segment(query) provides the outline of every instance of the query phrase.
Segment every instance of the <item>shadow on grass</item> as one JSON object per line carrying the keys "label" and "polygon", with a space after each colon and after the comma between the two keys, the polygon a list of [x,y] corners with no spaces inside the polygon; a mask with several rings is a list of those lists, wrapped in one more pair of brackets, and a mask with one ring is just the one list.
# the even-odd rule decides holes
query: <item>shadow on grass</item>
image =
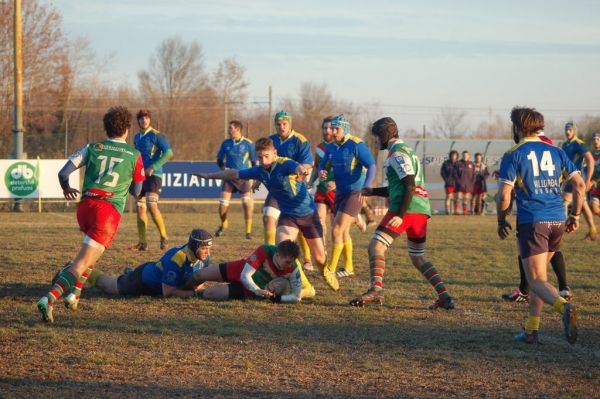
{"label": "shadow on grass", "polygon": [[271,391],[251,390],[240,390],[227,388],[219,389],[200,387],[168,387],[153,385],[146,386],[118,383],[103,383],[72,381],[56,381],[25,378],[14,378],[0,377],[0,389],[3,397],[56,397],[67,398],[71,397],[82,398],[144,398],[146,399],[171,397],[186,398],[291,398],[305,399],[312,398],[366,398],[367,396],[350,395],[346,394],[337,396],[330,394],[323,395],[313,392],[283,392],[275,390]]}

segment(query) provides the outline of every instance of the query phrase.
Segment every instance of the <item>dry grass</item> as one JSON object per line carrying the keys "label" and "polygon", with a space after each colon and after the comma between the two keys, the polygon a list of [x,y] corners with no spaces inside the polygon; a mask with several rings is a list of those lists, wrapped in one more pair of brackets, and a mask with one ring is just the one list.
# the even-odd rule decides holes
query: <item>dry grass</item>
{"label": "dry grass", "polygon": [[[352,398],[399,397],[600,397],[600,304],[598,266],[600,243],[583,242],[584,231],[565,238],[563,247],[568,265],[568,276],[580,309],[580,341],[570,346],[563,338],[559,318],[548,306],[542,320],[543,346],[518,345],[511,340],[526,317],[526,306],[500,302],[500,294],[513,288],[517,281],[514,240],[500,243],[495,234],[495,218],[434,216],[430,225],[428,254],[443,275],[458,304],[454,311],[427,311],[435,293],[408,262],[403,238],[391,248],[385,284],[386,304],[381,307],[358,309],[347,306],[348,300],[368,288],[366,245],[370,236],[354,231],[357,278],[343,280],[340,293],[331,293],[320,279],[313,277],[319,296],[296,307],[254,301],[217,303],[194,300],[142,298],[113,300],[92,289],[85,291],[78,313],[70,313],[61,307],[55,310],[56,322],[50,326],[39,322],[34,304],[56,269],[76,253],[81,239],[73,213],[20,214],[4,213],[0,215],[0,314],[0,397],[203,397],[298,398],[327,397]],[[115,275],[125,266],[132,266],[160,256],[157,233],[152,225],[150,252],[139,254],[127,249],[137,238],[134,215],[126,214],[115,244],[96,266]],[[216,240],[213,256],[216,261],[237,259],[250,253],[260,242],[262,230],[258,219],[255,237],[250,243],[243,239],[241,213],[233,214],[228,235]],[[172,244],[183,242],[190,228],[200,225],[211,230],[216,226],[216,214],[165,214]]]}

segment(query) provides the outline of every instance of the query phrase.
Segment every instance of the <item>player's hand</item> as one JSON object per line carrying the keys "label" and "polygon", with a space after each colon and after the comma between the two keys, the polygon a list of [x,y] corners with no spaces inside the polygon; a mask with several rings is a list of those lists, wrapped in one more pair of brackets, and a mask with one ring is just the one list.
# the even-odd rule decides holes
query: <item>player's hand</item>
{"label": "player's hand", "polygon": [[510,234],[510,230],[512,230],[512,226],[509,221],[505,220],[503,221],[498,221],[498,227],[497,231],[498,235],[502,240],[506,239],[509,235]]}
{"label": "player's hand", "polygon": [[280,303],[282,298],[281,295],[275,294],[273,294],[269,299],[271,302],[276,303]]}
{"label": "player's hand", "polygon": [[321,181],[323,181],[327,179],[328,175],[328,174],[327,170],[321,170],[319,173],[319,177]]}
{"label": "player's hand", "polygon": [[402,218],[398,216],[394,216],[388,221],[387,226],[394,227],[394,228],[399,227],[402,223],[403,219]]}
{"label": "player's hand", "polygon": [[336,185],[334,181],[331,181],[327,182],[327,187],[328,191],[334,191],[336,189]]}
{"label": "player's hand", "polygon": [[153,167],[149,167],[144,170],[145,176],[152,176],[155,170]]}
{"label": "player's hand", "polygon": [[254,194],[259,188],[261,183],[259,180],[258,180],[257,180],[253,182],[252,185],[251,189]]}
{"label": "player's hand", "polygon": [[268,299],[274,295],[271,291],[264,289],[258,289],[255,294],[260,298],[266,298]]}
{"label": "player's hand", "polygon": [[576,231],[579,227],[579,215],[574,215],[570,214],[567,218],[565,232],[570,233]]}
{"label": "player's hand", "polygon": [[72,201],[76,199],[80,193],[80,191],[74,188],[70,188],[70,187],[62,191],[63,192],[64,198],[69,201]]}

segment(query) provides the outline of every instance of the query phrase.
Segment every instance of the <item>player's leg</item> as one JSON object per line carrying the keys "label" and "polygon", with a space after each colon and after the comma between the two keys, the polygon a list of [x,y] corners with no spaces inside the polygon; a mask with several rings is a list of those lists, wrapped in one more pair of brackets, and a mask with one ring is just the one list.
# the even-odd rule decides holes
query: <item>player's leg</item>
{"label": "player's leg", "polygon": [[318,202],[317,204],[316,202],[316,208],[319,219],[322,227],[323,233],[323,241],[326,246],[327,223],[328,208],[327,204],[326,204],[322,202]]}
{"label": "player's leg", "polygon": [[463,198],[464,198],[463,201],[462,205],[463,215],[468,215],[469,213],[469,208],[471,195],[469,192],[465,192]]}
{"label": "player's leg", "polygon": [[275,245],[276,237],[277,221],[281,213],[276,200],[270,196],[267,196],[263,208],[263,216],[264,236],[264,240],[265,244]]}
{"label": "player's leg", "polygon": [[[147,194],[148,202],[148,209],[150,213],[154,223],[159,231],[160,237],[160,249],[163,250],[167,249],[168,243],[168,238],[164,221],[162,214],[158,206],[159,200],[159,194],[156,192],[152,192]],[[161,178],[156,180],[161,181]]]}
{"label": "player's leg", "polygon": [[[301,233],[305,238],[308,246],[315,262],[326,282],[334,291],[340,288],[336,278],[330,274],[326,276],[327,268],[327,258],[323,238],[323,231],[318,214],[316,213],[298,219],[298,227]],[[304,272],[300,270],[302,281],[302,298],[310,297],[314,297],[316,293],[315,289],[306,276]]]}
{"label": "player's leg", "polygon": [[302,269],[309,271],[313,271],[311,251],[306,238],[304,237],[302,233],[299,233],[297,237],[297,241],[301,249],[303,256],[304,261],[303,261]]}
{"label": "player's leg", "polygon": [[132,248],[141,251],[147,250],[147,235],[146,237],[148,220],[147,215],[147,198],[143,190],[141,195],[138,199],[136,203],[137,226],[138,234],[138,243]]}
{"label": "player's leg", "polygon": [[96,280],[95,287],[107,294],[116,296],[119,295],[118,284],[118,280],[121,276],[109,276],[105,274],[101,274]]}
{"label": "player's leg", "polygon": [[251,192],[242,194],[241,198],[242,206],[244,211],[245,227],[245,238],[249,240],[253,237],[251,236],[252,232],[252,228],[253,216],[254,204]]}
{"label": "player's leg", "polygon": [[361,208],[360,193],[355,192],[340,194],[339,192],[336,194],[334,206],[335,215],[332,227],[332,252],[329,267],[330,271],[336,271],[339,260],[344,250],[345,241],[349,235],[347,233],[354,222]]}
{"label": "player's leg", "polygon": [[446,215],[450,215],[451,213],[451,208],[452,196],[453,196],[451,192],[448,191],[448,188],[446,188],[445,208],[445,213]]}
{"label": "player's leg", "polygon": [[373,209],[370,204],[367,200],[365,200],[362,206],[362,212],[364,213],[366,220],[366,225],[368,226],[374,223],[375,223],[375,214]]}
{"label": "player's leg", "polygon": [[220,225],[215,232],[215,236],[217,237],[221,236],[228,227],[227,213],[230,205],[230,201],[232,196],[233,186],[228,182],[223,182],[222,191],[221,197],[219,201],[219,216],[221,221]]}
{"label": "player's leg", "polygon": [[222,285],[216,285],[208,287],[202,290],[196,291],[197,296],[203,299],[215,301],[221,301],[231,299],[244,299],[232,292],[231,285],[233,284],[224,284]]}
{"label": "player's leg", "polygon": [[460,204],[463,202],[464,198],[464,193],[459,191],[455,193],[454,208],[454,214],[457,215],[458,215],[459,205]]}
{"label": "player's leg", "polygon": [[343,261],[344,267],[339,270],[336,274],[338,278],[350,277],[354,276],[353,263],[353,242],[350,233],[349,229],[344,232],[344,247],[343,251],[344,263]]}
{"label": "player's leg", "polygon": [[568,300],[572,298],[573,296],[571,289],[568,287],[566,273],[566,263],[562,251],[557,251],[551,259],[550,262],[554,272],[556,274],[558,285],[559,295],[564,298]]}
{"label": "player's leg", "polygon": [[587,201],[584,196],[582,208],[582,212],[587,223],[589,228],[589,230],[585,237],[587,239],[594,241],[597,237],[597,229],[595,225],[593,214]]}

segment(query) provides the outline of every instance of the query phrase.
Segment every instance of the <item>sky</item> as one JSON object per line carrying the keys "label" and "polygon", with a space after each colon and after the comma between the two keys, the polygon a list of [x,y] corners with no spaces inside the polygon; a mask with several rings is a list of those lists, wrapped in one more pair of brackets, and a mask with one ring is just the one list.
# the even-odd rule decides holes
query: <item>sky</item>
{"label": "sky", "polygon": [[467,122],[471,128],[495,115],[507,116],[514,105],[533,106],[556,122],[600,113],[600,22],[600,2],[596,1],[390,1],[378,0],[314,1],[221,0],[193,1],[126,0],[114,1],[80,0],[45,0],[62,14],[64,31],[71,40],[81,36],[88,39],[99,58],[114,56],[106,74],[115,85],[125,83],[137,88],[137,72],[147,67],[149,59],[161,42],[168,37],[179,36],[185,41],[196,41],[202,46],[207,70],[212,71],[224,58],[233,57],[245,67],[250,97],[263,102],[271,85],[275,100],[296,96],[302,82],[325,83],[336,99],[362,104],[377,104],[375,116],[390,115],[406,128],[421,130],[422,124],[431,125],[443,106],[467,111]]}

